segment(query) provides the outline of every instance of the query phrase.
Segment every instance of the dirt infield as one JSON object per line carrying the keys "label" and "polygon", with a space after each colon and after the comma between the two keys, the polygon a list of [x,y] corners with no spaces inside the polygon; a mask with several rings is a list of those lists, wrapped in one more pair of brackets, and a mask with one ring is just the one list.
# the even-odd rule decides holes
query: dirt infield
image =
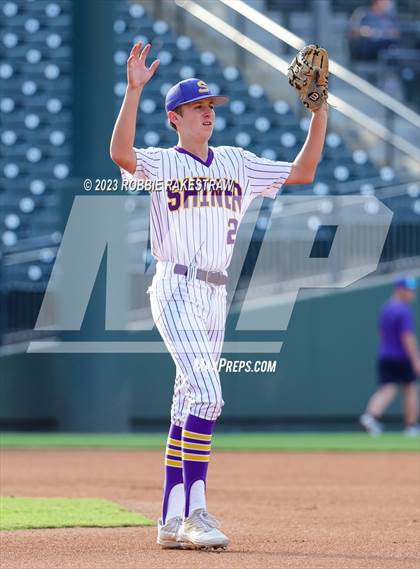
{"label": "dirt infield", "polygon": [[[221,519],[224,529],[232,540],[228,552],[161,551],[155,543],[156,528],[72,529],[2,532],[0,566],[4,569],[165,569],[260,568],[305,569],[419,569],[418,539],[420,524],[419,458],[414,454],[241,453],[214,452],[210,466],[208,495],[209,509]],[[73,497],[101,497],[111,499],[153,518],[159,516],[162,479],[162,453],[140,451],[73,450],[8,450],[2,452],[0,482],[2,495]]]}

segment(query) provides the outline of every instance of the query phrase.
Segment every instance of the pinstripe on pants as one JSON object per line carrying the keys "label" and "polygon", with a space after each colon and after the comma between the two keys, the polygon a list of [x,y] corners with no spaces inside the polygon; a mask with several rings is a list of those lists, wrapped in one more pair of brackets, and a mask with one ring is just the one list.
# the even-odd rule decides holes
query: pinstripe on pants
{"label": "pinstripe on pants", "polygon": [[[196,279],[192,270],[188,277],[173,274],[174,263],[158,261],[156,274],[149,290],[154,321],[176,365],[176,375],[171,412],[171,423],[182,427],[186,417],[189,413],[208,420],[215,420],[220,415],[223,403],[219,373],[216,368],[219,361],[223,343],[226,313],[226,290],[224,286],[215,286]],[[206,369],[194,370],[194,363],[196,359],[207,362]]]}

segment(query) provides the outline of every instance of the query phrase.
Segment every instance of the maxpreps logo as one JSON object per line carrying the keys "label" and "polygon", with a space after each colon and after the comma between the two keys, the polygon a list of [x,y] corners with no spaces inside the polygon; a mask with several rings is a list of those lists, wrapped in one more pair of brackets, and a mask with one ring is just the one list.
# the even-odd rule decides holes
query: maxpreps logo
{"label": "maxpreps logo", "polygon": [[[142,307],[150,311],[147,290],[154,272],[150,267],[149,234],[147,227],[134,233],[126,196],[108,196],[88,195],[75,198],[34,330],[68,332],[62,340],[45,342],[38,340],[29,343],[28,352],[89,353],[166,353],[166,346],[151,333],[154,327],[153,319],[136,315],[135,297],[143,293]],[[324,207],[325,198],[316,196],[284,196],[277,197],[281,212],[272,216],[270,230],[266,232],[257,256],[253,263],[248,286],[235,325],[235,335],[223,345],[223,353],[279,353],[282,345],[278,333],[286,331],[300,288],[344,288],[376,270],[392,218],[392,212],[374,196],[330,196],[328,211]],[[233,265],[229,268],[227,314],[230,308],[231,292],[236,290],[242,269],[247,261],[247,253],[259,215],[259,209],[249,211],[235,245]],[[103,259],[106,266],[106,295],[103,312],[104,320],[97,328],[100,341],[86,341],[83,324],[90,300]],[[261,292],[262,283],[271,285],[280,281],[287,282],[288,295],[268,304]],[[319,232],[334,227],[332,241],[327,252],[314,254],[313,247]],[[173,246],[173,235],[161,235],[162,248]],[[320,220],[315,231],[307,225],[312,213]],[[190,341],[186,346],[180,345],[177,351],[187,350],[198,353]],[[139,207],[150,207],[148,196],[135,196],[139,200],[146,200]],[[269,335],[274,341],[261,341],[259,331]],[[276,250],[276,262],[273,266],[273,250]],[[374,206],[376,214],[371,215]]]}

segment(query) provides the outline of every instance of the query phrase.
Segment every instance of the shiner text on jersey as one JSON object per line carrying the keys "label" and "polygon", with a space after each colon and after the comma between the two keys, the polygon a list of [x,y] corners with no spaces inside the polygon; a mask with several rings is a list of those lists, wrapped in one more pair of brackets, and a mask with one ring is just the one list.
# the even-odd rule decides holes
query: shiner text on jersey
{"label": "shiner text on jersey", "polygon": [[166,181],[166,188],[168,199],[169,211],[175,211],[181,208],[186,209],[193,207],[220,207],[237,212],[241,212],[242,198],[242,189],[240,185],[237,181],[227,178],[211,178],[203,176],[194,176],[181,179],[174,179]]}

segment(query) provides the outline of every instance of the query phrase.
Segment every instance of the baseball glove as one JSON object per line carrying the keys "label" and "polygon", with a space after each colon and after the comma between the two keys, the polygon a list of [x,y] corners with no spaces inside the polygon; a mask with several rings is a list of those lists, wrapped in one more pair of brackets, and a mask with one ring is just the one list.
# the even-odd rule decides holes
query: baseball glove
{"label": "baseball glove", "polygon": [[304,106],[313,111],[318,109],[323,103],[327,101],[328,93],[328,72],[329,60],[327,51],[317,45],[308,45],[301,49],[291,63],[288,69],[288,74],[289,84],[299,91],[299,96]]}

